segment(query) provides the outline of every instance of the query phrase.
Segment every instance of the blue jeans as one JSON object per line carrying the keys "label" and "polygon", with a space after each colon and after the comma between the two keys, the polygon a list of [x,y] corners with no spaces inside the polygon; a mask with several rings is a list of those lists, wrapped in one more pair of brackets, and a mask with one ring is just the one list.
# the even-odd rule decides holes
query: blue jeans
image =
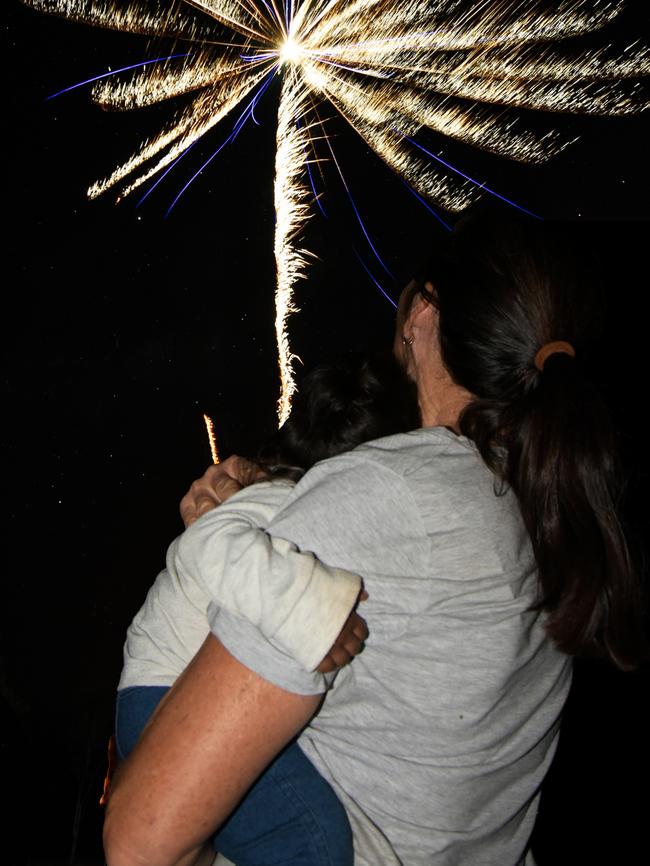
{"label": "blue jeans", "polygon": [[[238,866],[353,866],[353,851],[351,829],[344,809],[331,787],[311,763],[296,743],[292,741],[257,780],[234,811],[213,837],[214,848]],[[116,746],[120,760],[124,760],[135,745],[145,724],[168,688],[156,686],[135,686],[118,691],[116,715]]]}

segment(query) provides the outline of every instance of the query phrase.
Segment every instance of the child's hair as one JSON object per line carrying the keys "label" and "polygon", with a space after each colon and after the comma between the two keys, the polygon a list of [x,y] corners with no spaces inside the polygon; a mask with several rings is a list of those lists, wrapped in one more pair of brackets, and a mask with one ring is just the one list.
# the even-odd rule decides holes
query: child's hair
{"label": "child's hair", "polygon": [[420,420],[415,387],[391,355],[362,356],[357,354],[349,354],[318,365],[305,375],[298,393],[294,398],[290,417],[262,448],[258,458],[260,463],[271,470],[275,467],[295,467],[305,470],[320,460],[342,453],[366,441],[418,428]]}

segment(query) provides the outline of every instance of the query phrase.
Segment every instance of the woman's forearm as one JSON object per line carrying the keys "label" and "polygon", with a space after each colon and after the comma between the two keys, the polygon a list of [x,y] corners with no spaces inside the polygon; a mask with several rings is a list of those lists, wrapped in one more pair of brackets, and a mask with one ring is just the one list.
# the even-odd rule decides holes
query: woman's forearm
{"label": "woman's forearm", "polygon": [[107,866],[189,866],[188,857],[197,856],[200,846],[226,818],[264,768],[313,716],[322,696],[295,695],[269,683],[234,659],[212,635],[208,637],[202,648],[155,713],[135,749],[116,776],[107,808],[104,837]]}
{"label": "woman's forearm", "polygon": [[[138,864],[142,866],[150,866],[152,859],[148,854],[143,860],[141,855],[123,846],[121,842],[111,841],[108,846],[105,842],[106,860],[107,866],[134,866]],[[216,853],[210,843],[206,842],[197,846],[174,862],[168,866],[212,866],[216,857]]]}

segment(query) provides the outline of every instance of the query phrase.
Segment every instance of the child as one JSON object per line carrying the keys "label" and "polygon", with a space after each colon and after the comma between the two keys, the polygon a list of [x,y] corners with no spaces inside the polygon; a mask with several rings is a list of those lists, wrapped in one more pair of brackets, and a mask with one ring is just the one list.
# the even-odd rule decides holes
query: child
{"label": "child", "polygon": [[[166,569],[160,574],[128,630],[124,653],[125,662],[118,689],[116,724],[117,751],[122,760],[129,754],[152,712],[209,634],[207,609],[216,605],[253,622],[266,636],[308,670],[314,670],[330,648],[342,622],[340,612],[351,609],[361,590],[359,577],[313,560],[303,583],[296,581],[290,587],[274,581],[272,566],[263,571],[264,581],[239,575],[233,583],[226,562],[215,562],[214,549],[193,543],[193,550],[198,550],[190,570],[181,566],[177,554],[183,545],[183,535],[169,546]],[[391,357],[369,359],[358,356],[350,356],[318,366],[307,376],[294,402],[290,418],[262,449],[258,460],[267,473],[266,479],[242,490],[220,507],[232,511],[235,533],[237,520],[265,528],[279,510],[301,474],[315,463],[370,440],[419,427],[419,416],[414,388]],[[351,834],[345,811],[328,784],[294,742],[269,766],[213,839],[214,847],[240,866],[266,866],[285,861],[293,866],[351,866],[353,859]],[[305,591],[322,594],[322,622],[307,622],[295,615]],[[201,556],[209,557],[209,568],[202,567]],[[273,544],[291,546],[280,539]],[[199,576],[209,574],[209,583]]]}

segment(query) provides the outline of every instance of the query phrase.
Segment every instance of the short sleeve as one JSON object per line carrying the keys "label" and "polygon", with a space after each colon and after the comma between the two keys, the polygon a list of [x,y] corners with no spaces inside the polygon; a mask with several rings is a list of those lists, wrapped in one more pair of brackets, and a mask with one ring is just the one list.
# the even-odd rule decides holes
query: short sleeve
{"label": "short sleeve", "polygon": [[211,631],[237,660],[268,681],[288,691],[298,694],[310,695],[324,693],[333,679],[333,674],[324,675],[316,672],[307,672],[273,640],[266,639],[256,627],[247,620],[237,616],[224,609],[212,604],[207,611]]}

